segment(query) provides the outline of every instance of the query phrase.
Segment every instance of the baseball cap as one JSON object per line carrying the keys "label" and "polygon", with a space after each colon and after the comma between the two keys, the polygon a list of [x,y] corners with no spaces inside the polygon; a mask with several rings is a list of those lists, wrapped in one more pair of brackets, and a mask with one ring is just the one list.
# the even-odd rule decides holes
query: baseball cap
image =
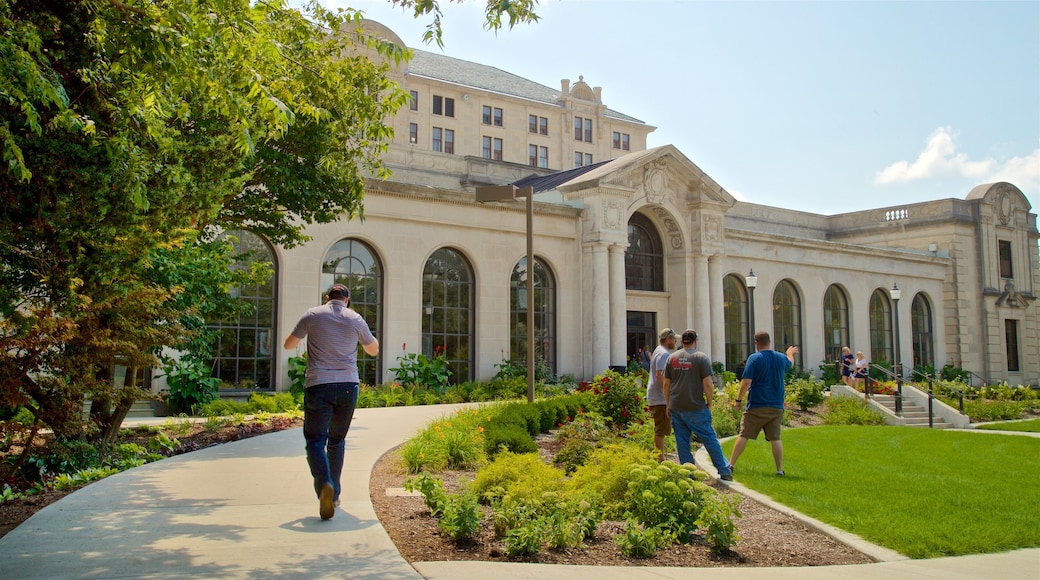
{"label": "baseball cap", "polygon": [[692,343],[698,339],[698,335],[696,331],[691,329],[688,329],[683,332],[681,336],[681,340],[683,344],[688,344]]}
{"label": "baseball cap", "polygon": [[337,299],[341,300],[344,299],[349,298],[350,294],[346,286],[342,284],[337,283],[332,286],[329,290],[327,294],[330,299]]}
{"label": "baseball cap", "polygon": [[675,332],[670,328],[666,327],[659,332],[659,340],[664,340],[668,338],[676,336]]}

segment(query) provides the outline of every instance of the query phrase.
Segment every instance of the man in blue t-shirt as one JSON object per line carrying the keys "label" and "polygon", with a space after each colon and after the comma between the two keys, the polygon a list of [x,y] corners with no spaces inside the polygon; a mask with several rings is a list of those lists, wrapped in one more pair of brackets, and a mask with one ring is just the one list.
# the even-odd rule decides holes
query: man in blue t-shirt
{"label": "man in blue t-shirt", "polygon": [[746,408],[741,421],[741,431],[734,445],[729,462],[733,467],[750,439],[756,439],[760,431],[764,431],[765,437],[771,444],[777,475],[785,475],[782,464],[783,449],[780,437],[781,421],[784,410],[785,394],[785,376],[788,370],[793,367],[794,355],[799,351],[797,346],[789,346],[784,355],[771,349],[771,338],[767,332],[761,330],[755,334],[756,353],[750,356],[746,363],[736,404],[742,404],[746,393],[748,397]]}

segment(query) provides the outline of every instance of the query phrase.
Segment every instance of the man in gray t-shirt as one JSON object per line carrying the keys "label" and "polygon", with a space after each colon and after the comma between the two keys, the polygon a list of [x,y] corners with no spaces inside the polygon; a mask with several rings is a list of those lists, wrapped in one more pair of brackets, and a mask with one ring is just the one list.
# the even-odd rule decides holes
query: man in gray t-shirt
{"label": "man in gray t-shirt", "polygon": [[341,475],[344,459],[345,437],[349,429],[358,397],[359,379],[357,364],[357,351],[359,343],[370,356],[378,356],[379,346],[366,321],[356,312],[349,308],[349,291],[343,284],[334,284],[327,293],[325,304],[308,310],[300,319],[283,344],[287,351],[296,348],[305,337],[308,341],[306,378],[304,400],[304,433],[308,463],[314,480],[314,487],[319,499],[319,513],[322,520],[333,518],[341,491]]}
{"label": "man in gray t-shirt", "polygon": [[710,357],[696,349],[698,336],[694,330],[688,329],[681,334],[682,348],[669,356],[664,373],[663,389],[668,401],[668,408],[680,463],[694,463],[691,447],[691,439],[693,435],[704,445],[722,480],[732,480],[732,470],[723,453],[712,423],[711,411],[714,392]]}

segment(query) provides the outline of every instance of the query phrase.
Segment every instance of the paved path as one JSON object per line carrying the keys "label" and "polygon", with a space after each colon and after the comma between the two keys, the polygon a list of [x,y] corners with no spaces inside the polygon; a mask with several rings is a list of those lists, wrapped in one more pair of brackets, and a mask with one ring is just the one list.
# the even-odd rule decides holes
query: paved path
{"label": "paved path", "polygon": [[429,421],[452,411],[453,406],[359,409],[348,439],[342,504],[333,520],[320,521],[305,462],[302,433],[296,429],[235,442],[149,464],[96,482],[47,507],[0,540],[0,579],[47,578],[404,578],[574,579],[594,576],[598,579],[727,578],[783,580],[790,578],[966,579],[985,578],[1040,580],[1040,550],[1022,550],[1005,554],[929,560],[906,560],[858,566],[803,568],[650,568],[578,567],[512,563],[424,562],[411,566],[405,562],[377,520],[367,492],[371,468],[384,452],[404,441]]}

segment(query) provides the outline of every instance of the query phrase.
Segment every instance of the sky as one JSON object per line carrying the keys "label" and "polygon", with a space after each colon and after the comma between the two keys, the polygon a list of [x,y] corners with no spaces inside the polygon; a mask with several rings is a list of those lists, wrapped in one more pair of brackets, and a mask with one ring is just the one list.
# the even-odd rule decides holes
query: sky
{"label": "sky", "polygon": [[648,137],[648,147],[672,144],[738,200],[827,215],[946,198],[964,199],[975,185],[1007,180],[1023,190],[1035,213],[1040,213],[1040,1],[818,1],[540,0],[539,22],[493,32],[483,29],[483,0],[442,1],[444,50],[421,40],[430,18],[417,19],[388,0],[321,0],[326,7],[352,7],[393,30],[408,46],[496,67],[558,90],[564,78],[601,87],[604,105],[658,128]]}

